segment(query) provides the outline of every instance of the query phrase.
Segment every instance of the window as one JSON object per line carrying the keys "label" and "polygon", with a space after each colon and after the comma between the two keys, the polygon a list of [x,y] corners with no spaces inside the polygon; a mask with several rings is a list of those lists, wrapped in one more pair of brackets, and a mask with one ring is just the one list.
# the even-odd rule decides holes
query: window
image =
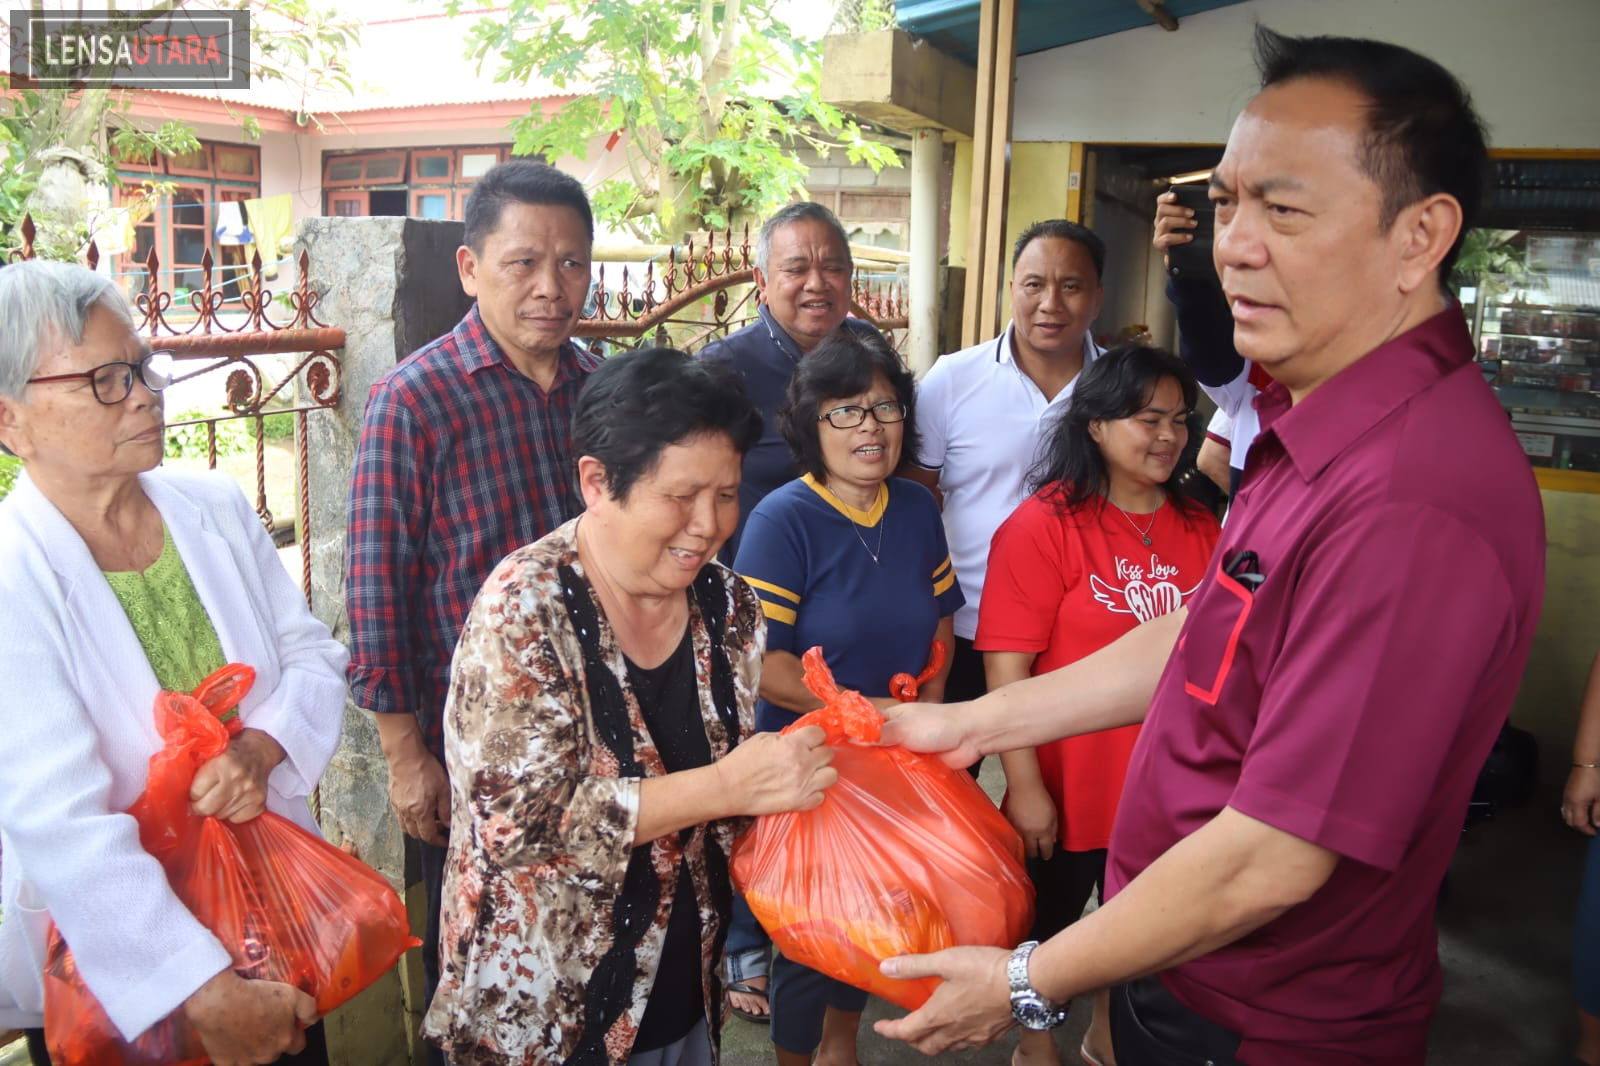
{"label": "window", "polygon": [[415,152],[412,156],[412,182],[448,182],[453,176],[453,154],[449,152]]}
{"label": "window", "polygon": [[259,150],[252,148],[217,145],[214,150],[217,176],[244,179],[256,179],[259,175]]}
{"label": "window", "polygon": [[451,217],[450,210],[451,192],[446,191],[413,192],[411,216],[419,218],[428,219],[447,219]]}
{"label": "window", "polygon": [[425,148],[408,151],[357,152],[323,157],[324,215],[332,216],[406,215],[428,219],[461,219],[466,198],[476,180],[507,156],[508,148],[497,146],[472,146],[461,148]]}

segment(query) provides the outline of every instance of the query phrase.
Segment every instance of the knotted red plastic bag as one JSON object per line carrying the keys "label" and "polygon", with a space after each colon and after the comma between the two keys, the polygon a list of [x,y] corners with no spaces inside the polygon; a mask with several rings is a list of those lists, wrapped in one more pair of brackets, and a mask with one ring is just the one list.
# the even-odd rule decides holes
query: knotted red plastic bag
{"label": "knotted red plastic bag", "polygon": [[803,656],[806,686],[826,704],[784,729],[785,733],[814,724],[825,729],[839,778],[816,810],[761,816],[735,847],[731,867],[734,883],[785,956],[910,1010],[922,1006],[938,985],[937,979],[891,980],[879,974],[879,962],[898,955],[926,953],[960,945],[1015,946],[1032,925],[1034,892],[1023,865],[1023,844],[1012,827],[967,772],[949,768],[937,758],[876,744],[884,718],[859,692],[837,689],[817,647]]}
{"label": "knotted red plastic bag", "polygon": [[[241,726],[232,713],[255,679],[251,667],[232,665],[212,675],[191,695],[161,692],[155,706],[156,723],[166,745],[151,758],[146,788],[128,812],[139,822],[141,845],[162,863],[175,894],[230,952],[235,971],[245,978],[291,983],[315,998],[321,1015],[344,1003],[388,970],[405,950],[420,943],[411,936],[404,906],[385,878],[359,861],[270,810],[240,825],[190,813],[189,791],[199,766],[222,753]],[[45,971],[45,1030],[52,1061],[59,1066],[174,1064],[198,1066],[209,1062],[195,1029],[178,1010],[130,1042],[124,1041],[80,976],[69,949],[52,924]]]}

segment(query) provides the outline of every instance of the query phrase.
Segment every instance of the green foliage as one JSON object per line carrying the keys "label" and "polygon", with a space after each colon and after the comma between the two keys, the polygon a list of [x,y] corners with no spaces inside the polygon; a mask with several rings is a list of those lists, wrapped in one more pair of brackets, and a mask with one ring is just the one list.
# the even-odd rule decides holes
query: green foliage
{"label": "green foliage", "polygon": [[13,456],[0,453],[0,499],[4,498],[14,487],[17,476],[21,470],[21,461]]}
{"label": "green foliage", "polygon": [[[21,247],[19,225],[38,186],[45,154],[60,147],[111,171],[117,163],[148,163],[158,155],[182,155],[200,147],[192,129],[181,122],[165,121],[153,126],[131,114],[132,95],[100,87],[8,91],[6,108],[0,115],[0,257]],[[225,5],[248,11],[251,17],[252,78],[289,82],[309,94],[330,88],[354,91],[344,59],[359,43],[359,23],[343,18],[319,0],[231,0]],[[38,219],[35,254],[42,258],[76,259],[87,245],[87,219],[80,217]],[[154,21],[182,4],[182,0],[159,0],[127,16],[133,20]],[[260,124],[252,118],[239,118],[246,138],[259,138]],[[151,185],[151,195],[170,194],[170,186]],[[10,90],[9,79],[0,74],[0,89]]]}
{"label": "green foliage", "polygon": [[[197,409],[188,409],[169,418],[165,454],[169,458],[207,462],[210,456],[207,424],[204,420],[218,417],[215,413]],[[231,418],[215,422],[216,452],[218,458],[243,454],[251,449],[253,420]]]}
{"label": "green foliage", "polygon": [[[268,442],[292,441],[295,431],[294,414],[287,412],[266,415],[262,421],[261,430]],[[253,419],[246,420],[249,435],[253,438],[257,435],[257,425]]]}
{"label": "green foliage", "polygon": [[805,170],[794,150],[804,143],[823,155],[841,148],[853,163],[899,166],[898,156],[887,146],[867,139],[857,123],[820,99],[820,52],[814,43],[800,40],[772,10],[772,0],[592,0],[577,17],[563,0],[510,0],[509,8],[476,22],[469,35],[468,54],[482,63],[496,63],[498,80],[521,83],[535,78],[576,96],[550,117],[539,107],[513,125],[517,153],[585,158],[596,135],[625,130],[626,175],[603,183],[593,194],[597,213],[607,223],[630,226],[641,238],[673,240],[692,230],[721,227],[767,213],[804,189]]}
{"label": "green foliage", "polygon": [[1528,276],[1525,250],[1511,243],[1512,239],[1520,235],[1520,231],[1475,228],[1467,231],[1451,275],[1451,287],[1457,291],[1464,287],[1479,287],[1482,299],[1497,295],[1525,282]]}

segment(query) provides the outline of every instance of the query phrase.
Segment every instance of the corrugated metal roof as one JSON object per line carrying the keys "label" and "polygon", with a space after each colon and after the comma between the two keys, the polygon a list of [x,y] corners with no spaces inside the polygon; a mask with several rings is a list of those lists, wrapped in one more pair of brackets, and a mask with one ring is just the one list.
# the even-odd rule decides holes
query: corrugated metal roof
{"label": "corrugated metal roof", "polygon": [[524,102],[575,95],[578,90],[562,90],[541,80],[511,83],[495,81],[496,62],[491,56],[480,73],[477,62],[464,57],[466,33],[479,16],[475,13],[453,17],[440,13],[371,21],[361,28],[359,45],[346,61],[355,92],[321,91],[307,93],[293,84],[257,79],[248,90],[172,90],[185,95],[287,111],[320,114],[346,114],[386,109],[481,103]]}
{"label": "corrugated metal roof", "polygon": [[[1135,0],[1017,0],[1017,55],[1024,55],[1152,24],[1154,20],[1136,5]],[[896,9],[897,22],[903,29],[924,38],[947,53],[975,62],[977,52],[980,0],[899,0]],[[1164,7],[1180,21],[1186,16],[1238,3],[1244,0],[1167,0]]]}

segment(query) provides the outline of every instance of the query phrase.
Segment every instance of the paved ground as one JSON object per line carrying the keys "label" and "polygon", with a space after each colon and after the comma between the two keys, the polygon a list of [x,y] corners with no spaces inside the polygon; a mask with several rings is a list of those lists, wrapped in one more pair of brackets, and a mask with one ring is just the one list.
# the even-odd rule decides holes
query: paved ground
{"label": "paved ground", "polygon": [[[1522,723],[1538,732],[1547,767],[1538,795],[1529,803],[1465,834],[1439,910],[1440,949],[1445,971],[1445,994],[1431,1031],[1428,1066],[1565,1066],[1574,1031],[1570,978],[1572,916],[1585,842],[1561,824],[1557,815],[1570,722]],[[869,1003],[860,1048],[861,1066],[921,1066],[931,1061],[906,1045],[883,1040],[871,1031],[870,1021],[904,1013],[875,999]],[[735,1019],[723,1031],[726,1066],[772,1066],[775,1062],[766,1027]],[[1064,1066],[1078,1066],[1077,1050],[1088,1018],[1089,1001],[1080,998],[1056,1039]],[[941,1056],[940,1063],[1005,1066],[1016,1041],[1014,1032],[989,1049]],[[987,759],[983,782],[992,795],[999,793],[998,759]]]}

